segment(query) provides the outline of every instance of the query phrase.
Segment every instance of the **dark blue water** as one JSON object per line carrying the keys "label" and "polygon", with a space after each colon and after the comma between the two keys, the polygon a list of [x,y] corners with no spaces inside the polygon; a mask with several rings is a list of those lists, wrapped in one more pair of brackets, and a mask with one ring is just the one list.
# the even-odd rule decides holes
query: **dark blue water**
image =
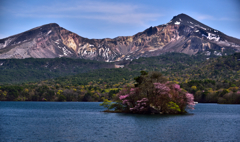
{"label": "dark blue water", "polygon": [[0,141],[96,141],[113,142],[118,141],[122,142],[133,141],[139,142],[154,141],[154,142],[163,141],[240,141],[240,105],[229,105],[207,104],[196,104],[196,109],[191,111],[192,115],[175,115],[167,116],[147,115],[149,116],[141,115],[120,114],[110,113],[103,113],[104,108],[100,107],[98,103],[68,102],[0,102]]}

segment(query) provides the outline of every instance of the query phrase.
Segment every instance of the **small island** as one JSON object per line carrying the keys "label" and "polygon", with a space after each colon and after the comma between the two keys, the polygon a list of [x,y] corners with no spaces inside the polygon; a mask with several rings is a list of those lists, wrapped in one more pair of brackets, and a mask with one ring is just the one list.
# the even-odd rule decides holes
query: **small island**
{"label": "small island", "polygon": [[108,108],[104,112],[126,113],[145,114],[183,114],[187,113],[186,109],[194,109],[194,96],[183,89],[180,88],[180,85],[170,82],[159,72],[152,72],[148,74],[146,71],[141,71],[141,75],[135,78],[136,84],[133,86],[126,86],[117,94],[115,98],[113,98],[113,102],[106,99],[100,105]]}

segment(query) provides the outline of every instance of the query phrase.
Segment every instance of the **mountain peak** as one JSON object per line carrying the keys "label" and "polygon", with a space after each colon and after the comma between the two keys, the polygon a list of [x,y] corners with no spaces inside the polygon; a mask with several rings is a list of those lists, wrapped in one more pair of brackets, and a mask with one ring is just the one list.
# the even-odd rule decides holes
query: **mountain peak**
{"label": "mountain peak", "polygon": [[184,13],[180,13],[182,14],[178,14],[177,16],[184,17],[188,17],[192,18],[190,16]]}
{"label": "mountain peak", "polygon": [[206,29],[210,29],[214,30],[212,28],[207,26],[200,22],[187,15],[183,13],[182,13],[178,15],[173,17],[172,20],[168,23],[178,25],[183,25],[187,26],[185,25],[192,27],[200,27],[206,30]]}
{"label": "mountain peak", "polygon": [[182,13],[181,14],[177,14],[179,15],[173,17],[172,19],[179,18],[184,18],[182,19],[191,18],[191,17],[186,14]]}
{"label": "mountain peak", "polygon": [[60,26],[56,23],[51,23],[43,25],[44,26],[59,27]]}
{"label": "mountain peak", "polygon": [[171,21],[175,23],[176,22],[184,22],[184,23],[188,21],[189,22],[196,22],[196,20],[189,16],[183,13],[182,13],[178,15],[173,17]]}
{"label": "mountain peak", "polygon": [[16,35],[0,40],[0,58],[27,58],[31,57],[36,58],[47,58],[66,57],[90,59],[109,62],[116,61],[122,61],[136,59],[140,57],[145,57],[156,56],[166,52],[179,52],[194,55],[200,52],[204,52],[210,49],[215,50],[215,54],[221,55],[225,55],[225,50],[233,52],[240,51],[240,40],[229,37],[216,30],[209,27],[183,13],[174,16],[170,22],[166,24],[154,27],[151,27],[133,36],[120,37],[112,39],[90,39],[84,38],[61,27],[55,23],[46,24]]}
{"label": "mountain peak", "polygon": [[53,28],[57,27],[61,27],[56,23],[51,23],[47,24],[44,25],[40,26],[39,26],[35,28],[32,29],[46,28],[50,28],[55,27]]}

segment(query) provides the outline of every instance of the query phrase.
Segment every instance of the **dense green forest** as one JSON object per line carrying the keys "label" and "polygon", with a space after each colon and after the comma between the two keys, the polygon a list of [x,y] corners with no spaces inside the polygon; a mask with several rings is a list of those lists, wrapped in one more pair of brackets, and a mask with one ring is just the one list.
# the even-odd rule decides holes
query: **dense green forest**
{"label": "dense green forest", "polygon": [[181,83],[180,86],[189,92],[193,94],[194,94],[195,101],[203,103],[217,103],[236,104],[240,104],[240,80],[230,81],[224,80],[226,81],[219,81],[211,80],[205,79],[207,80],[192,80],[188,82],[184,83]]}
{"label": "dense green forest", "polygon": [[219,57],[213,56],[209,57],[202,54],[198,54],[194,56],[190,56],[186,54],[176,53],[168,53],[160,56],[154,57],[144,58],[140,58],[137,60],[133,60],[126,68],[136,71],[142,70],[149,71],[158,71],[160,72],[169,78],[169,80],[180,82],[185,82],[191,80],[199,80],[210,79],[218,81],[231,80],[237,80],[240,76],[240,53],[236,53],[232,55],[228,56]]}
{"label": "dense green forest", "polygon": [[153,71],[159,71],[171,81],[180,84],[182,88],[195,95],[195,101],[208,103],[212,102],[217,103],[240,103],[240,93],[239,89],[240,83],[239,77],[240,73],[240,53],[236,53],[230,56],[217,57],[206,59],[207,57],[201,54],[194,56],[178,53],[168,53],[156,57],[140,58],[137,60],[129,61],[125,62],[125,66],[123,69],[119,68],[114,68],[114,63],[106,63],[88,60],[78,59],[59,58],[57,59],[48,59],[0,60],[0,63],[4,63],[0,67],[0,100],[5,101],[61,101],[102,101],[105,99],[112,99],[124,86],[134,84],[134,77],[139,76],[139,71],[143,70],[148,72]]}
{"label": "dense green forest", "polygon": [[99,69],[104,68],[114,68],[114,64],[112,63],[100,62],[92,60],[78,59],[66,58],[44,59],[25,58],[27,59],[0,59],[0,84],[12,84],[29,82],[38,81],[54,78],[70,75],[87,72],[91,70]]}
{"label": "dense green forest", "polygon": [[194,79],[212,79],[218,81],[229,80],[233,81],[234,80],[238,80],[240,77],[240,53],[236,53],[230,56],[225,56],[208,60],[185,70],[185,73],[190,75],[189,79],[193,80]]}

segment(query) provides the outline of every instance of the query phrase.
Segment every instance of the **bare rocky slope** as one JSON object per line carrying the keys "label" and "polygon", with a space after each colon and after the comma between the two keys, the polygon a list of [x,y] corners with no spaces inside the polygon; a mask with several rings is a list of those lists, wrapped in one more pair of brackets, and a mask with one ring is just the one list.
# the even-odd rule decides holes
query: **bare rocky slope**
{"label": "bare rocky slope", "polygon": [[221,56],[227,53],[226,51],[239,52],[240,50],[240,40],[226,35],[218,30],[209,27],[184,14],[179,14],[172,19],[169,23],[149,28],[132,36],[120,36],[113,39],[106,38],[104,39],[90,39],[82,37],[61,27],[57,24],[53,23],[41,26],[19,34],[6,38],[0,40],[0,59],[4,59],[15,58],[19,59],[28,58],[50,58],[65,57],[89,59],[109,62],[127,60],[137,59],[140,57],[145,57],[156,56],[166,52],[176,52],[185,53],[190,55],[194,55],[200,52],[204,52],[204,54],[212,54],[207,50],[214,50],[214,54]]}

